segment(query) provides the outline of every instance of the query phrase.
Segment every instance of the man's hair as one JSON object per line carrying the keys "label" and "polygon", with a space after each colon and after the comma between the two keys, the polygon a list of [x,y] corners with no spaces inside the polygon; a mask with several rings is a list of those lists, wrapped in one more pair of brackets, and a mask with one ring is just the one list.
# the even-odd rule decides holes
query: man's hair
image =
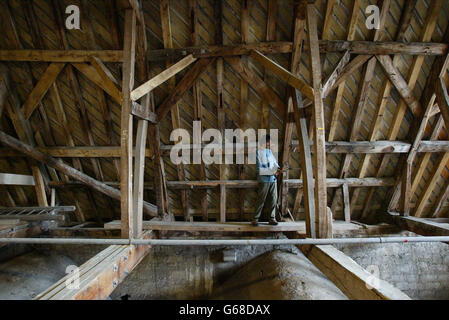
{"label": "man's hair", "polygon": [[271,142],[271,138],[269,134],[268,133],[265,137],[265,141],[267,142]]}

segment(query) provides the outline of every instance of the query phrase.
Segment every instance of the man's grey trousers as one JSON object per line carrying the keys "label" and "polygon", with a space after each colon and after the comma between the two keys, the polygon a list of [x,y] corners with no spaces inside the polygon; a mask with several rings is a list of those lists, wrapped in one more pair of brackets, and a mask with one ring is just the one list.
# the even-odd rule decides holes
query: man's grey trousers
{"label": "man's grey trousers", "polygon": [[263,209],[265,208],[265,212],[269,214],[270,219],[275,219],[277,199],[277,182],[259,182],[258,188],[256,208],[254,220],[259,220],[262,214]]}

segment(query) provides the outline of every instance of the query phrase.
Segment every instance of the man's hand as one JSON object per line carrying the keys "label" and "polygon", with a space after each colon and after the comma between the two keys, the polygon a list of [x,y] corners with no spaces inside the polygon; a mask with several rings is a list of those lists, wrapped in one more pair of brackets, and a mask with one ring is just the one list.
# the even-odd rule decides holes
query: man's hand
{"label": "man's hand", "polygon": [[275,173],[274,175],[277,177],[280,176],[278,175],[284,172],[288,170],[284,169],[278,169]]}

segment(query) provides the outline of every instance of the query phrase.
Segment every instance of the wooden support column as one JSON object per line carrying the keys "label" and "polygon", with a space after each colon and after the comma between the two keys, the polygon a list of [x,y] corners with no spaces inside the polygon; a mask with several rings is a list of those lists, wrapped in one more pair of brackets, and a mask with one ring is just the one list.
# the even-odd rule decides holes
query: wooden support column
{"label": "wooden support column", "polygon": [[[302,107],[302,94],[300,99],[297,98],[298,94],[295,90],[291,90],[291,95],[288,99],[288,111],[284,119],[284,140],[282,156],[282,167],[283,171],[281,179],[280,201],[281,207],[281,212],[284,217],[288,212],[288,197],[289,191],[288,184],[284,182],[289,179],[289,170],[290,158],[292,150],[292,138],[295,122],[296,122],[298,137],[300,137],[300,132],[302,133],[300,126],[301,121],[304,120],[303,125],[307,127],[307,123],[305,117],[301,117],[297,121],[297,115],[295,114],[295,120],[290,119],[289,114],[292,112],[300,112],[303,116],[303,110],[300,111],[298,108]],[[301,2],[295,5],[293,40],[293,50],[291,58],[291,73],[298,77],[301,60],[303,37],[304,37],[305,17],[305,11],[304,2]],[[309,141],[307,128],[304,130],[305,137],[301,136],[301,150],[305,147],[304,141]],[[304,164],[302,157],[303,152],[301,151],[301,164]],[[310,154],[310,146],[306,142],[308,151]],[[302,169],[303,173],[305,166],[301,165]],[[298,100],[296,102],[296,107],[295,104],[294,99]],[[307,209],[306,212],[311,213]],[[309,233],[314,235],[314,232]],[[294,108],[299,110],[294,110]]]}
{"label": "wooden support column", "polygon": [[313,118],[315,131],[314,138],[314,170],[315,186],[314,191],[315,195],[316,225],[316,234],[318,238],[326,238],[330,228],[328,224],[327,213],[327,199],[326,176],[326,163],[325,140],[324,107],[322,98],[321,75],[321,68],[317,25],[315,8],[313,4],[307,4],[306,10],[307,32],[308,37],[310,62],[314,95]]}
{"label": "wooden support column", "polygon": [[[133,208],[134,212],[133,229],[133,238],[141,238],[143,233],[142,225],[143,221],[144,180],[145,171],[146,144],[148,133],[148,129],[149,121],[139,118],[136,139],[133,185]],[[146,53],[147,45],[147,40],[146,36],[144,15],[140,8],[139,8],[135,15],[140,16],[139,23],[140,24],[136,34],[136,66],[137,70],[136,74],[138,83],[142,83],[148,75],[147,64],[147,57]],[[145,114],[150,113],[150,95],[145,95],[141,100],[141,104]],[[130,96],[132,100],[132,92]]]}
{"label": "wooden support column", "polygon": [[[220,131],[223,138],[224,136],[226,114],[225,114],[223,96],[223,71],[224,65],[223,58],[219,57],[217,60],[216,66],[217,88],[217,114],[218,128]],[[216,0],[214,8],[214,15],[216,23],[215,42],[218,45],[223,45],[223,0]],[[220,189],[219,216],[217,217],[217,221],[222,222],[226,222],[226,185],[221,183],[219,187]],[[226,180],[227,172],[226,164],[219,164],[219,170],[220,180],[222,181]],[[221,155],[223,163],[225,158]]]}
{"label": "wooden support column", "polygon": [[136,152],[134,173],[133,198],[133,208],[134,212],[133,229],[133,238],[140,238],[142,234],[143,208],[144,179],[145,167],[145,151],[148,127],[148,121],[144,120],[139,120],[138,125],[136,141]]}
{"label": "wooden support column", "polygon": [[316,238],[316,227],[315,223],[316,217],[315,203],[314,186],[313,175],[312,158],[309,140],[310,142],[307,126],[307,121],[302,108],[301,110],[302,102],[302,96],[300,92],[291,88],[292,92],[292,104],[297,131],[297,135],[299,139],[299,153],[302,172],[305,215],[307,237]]}
{"label": "wooden support column", "polygon": [[120,169],[121,214],[122,234],[122,238],[131,238],[134,234],[134,215],[132,199],[132,163],[133,117],[131,113],[132,103],[130,95],[134,85],[135,54],[136,36],[136,15],[135,11],[128,8],[125,12],[124,53],[123,74],[122,91],[123,101],[121,113],[121,146]]}
{"label": "wooden support column", "polygon": [[[221,133],[222,137],[224,137],[225,131],[225,115],[223,99],[223,59],[219,58],[217,61],[217,101],[218,127]],[[220,184],[220,215],[218,220],[221,222],[226,222],[226,188],[225,184]],[[226,180],[227,173],[226,164],[220,164],[220,180],[222,181]],[[224,158],[222,155],[222,160],[224,163]]]}
{"label": "wooden support column", "polygon": [[344,210],[344,217],[346,222],[351,222],[351,213],[350,204],[349,189],[347,184],[343,184],[342,189],[343,196]]}

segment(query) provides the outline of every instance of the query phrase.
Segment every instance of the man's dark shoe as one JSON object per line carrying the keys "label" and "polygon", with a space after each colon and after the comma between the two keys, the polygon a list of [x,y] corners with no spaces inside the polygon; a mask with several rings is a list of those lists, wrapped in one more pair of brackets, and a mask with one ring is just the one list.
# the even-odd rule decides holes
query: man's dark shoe
{"label": "man's dark shoe", "polygon": [[278,222],[274,219],[270,219],[269,221],[269,225],[278,225]]}
{"label": "man's dark shoe", "polygon": [[251,223],[253,226],[258,226],[259,224],[258,220],[252,220]]}

